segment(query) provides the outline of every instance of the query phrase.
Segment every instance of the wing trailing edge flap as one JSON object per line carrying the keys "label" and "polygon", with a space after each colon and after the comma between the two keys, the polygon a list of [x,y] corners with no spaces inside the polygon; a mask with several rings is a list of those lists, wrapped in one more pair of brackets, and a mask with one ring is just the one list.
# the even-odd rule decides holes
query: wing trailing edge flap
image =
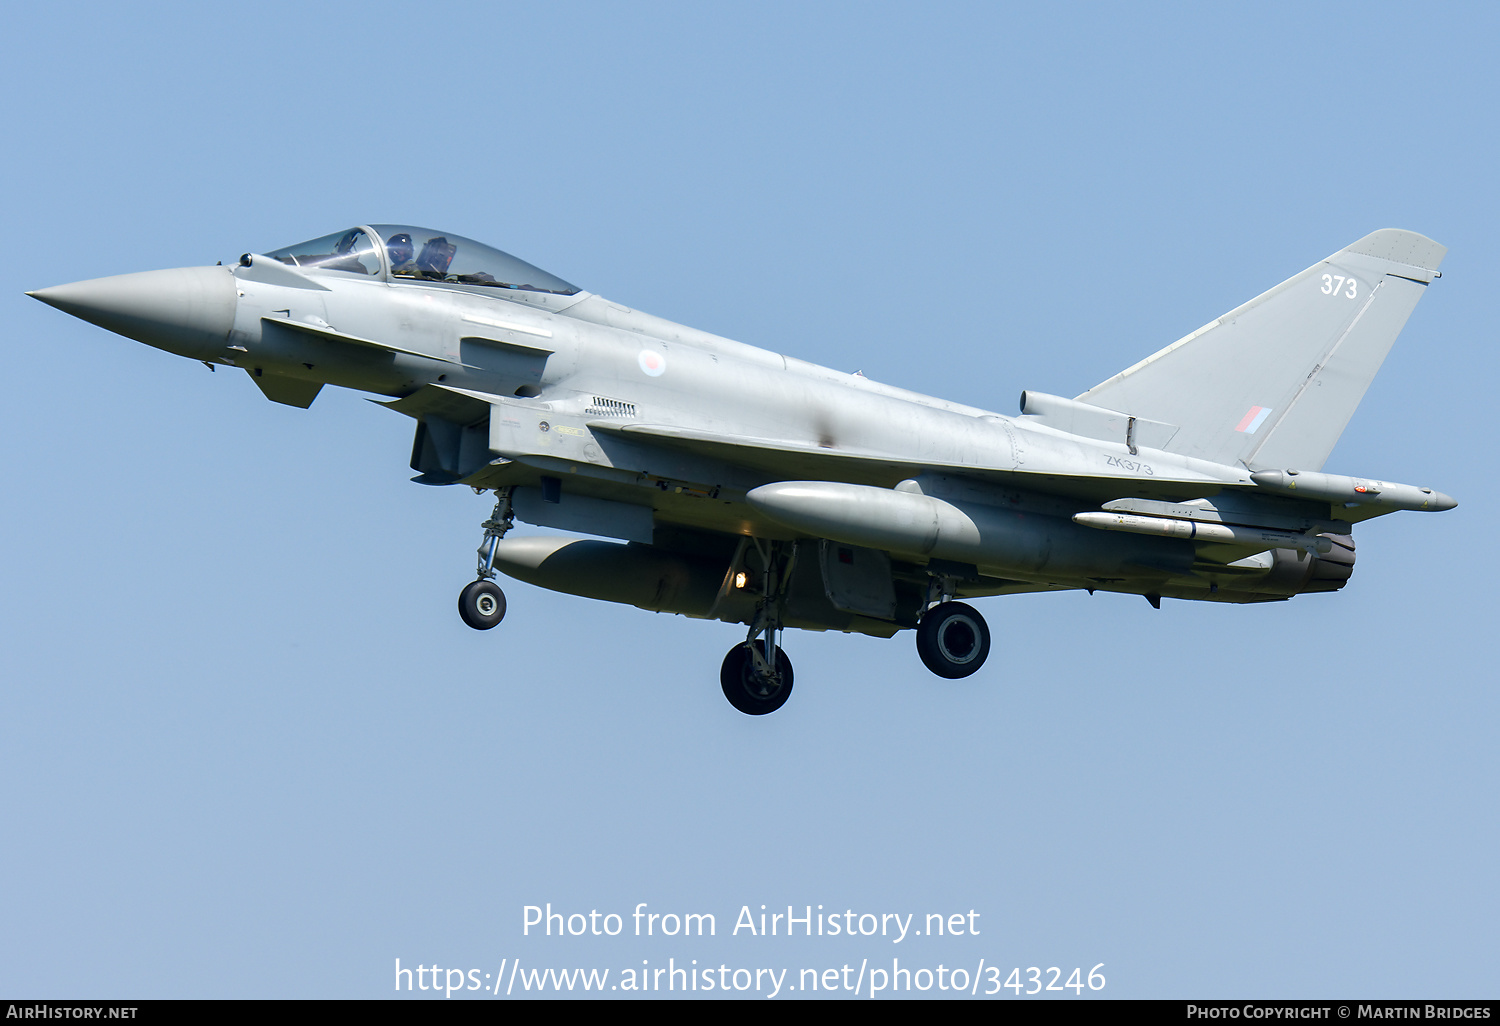
{"label": "wing trailing edge flap", "polygon": [[675,448],[744,467],[770,471],[784,479],[833,480],[891,487],[900,481],[927,472],[937,472],[1015,488],[1053,492],[1099,501],[1116,498],[1125,493],[1179,501],[1216,494],[1223,485],[1215,481],[1175,479],[1164,475],[1144,479],[1137,475],[1084,475],[915,460],[883,454],[828,448],[794,441],[725,435],[675,426],[594,421],[588,427],[599,434]]}

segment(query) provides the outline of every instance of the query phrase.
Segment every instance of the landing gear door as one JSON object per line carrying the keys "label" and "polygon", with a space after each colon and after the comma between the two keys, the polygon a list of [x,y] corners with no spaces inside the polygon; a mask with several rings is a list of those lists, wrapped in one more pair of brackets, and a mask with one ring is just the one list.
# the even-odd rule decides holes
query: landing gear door
{"label": "landing gear door", "polygon": [[886,620],[895,618],[896,600],[889,556],[881,551],[822,540],[820,544],[820,563],[825,593],[832,605],[843,611]]}

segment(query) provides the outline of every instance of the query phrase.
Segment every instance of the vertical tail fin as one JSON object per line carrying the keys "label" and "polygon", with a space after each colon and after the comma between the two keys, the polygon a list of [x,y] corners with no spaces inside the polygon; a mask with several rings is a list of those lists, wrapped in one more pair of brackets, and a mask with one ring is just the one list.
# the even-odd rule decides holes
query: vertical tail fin
{"label": "vertical tail fin", "polygon": [[1166,448],[1181,454],[1222,463],[1242,462],[1252,469],[1272,467],[1320,470],[1423,292],[1437,272],[1447,248],[1417,233],[1385,228],[1367,236],[1077,397],[1081,402],[1179,426]]}

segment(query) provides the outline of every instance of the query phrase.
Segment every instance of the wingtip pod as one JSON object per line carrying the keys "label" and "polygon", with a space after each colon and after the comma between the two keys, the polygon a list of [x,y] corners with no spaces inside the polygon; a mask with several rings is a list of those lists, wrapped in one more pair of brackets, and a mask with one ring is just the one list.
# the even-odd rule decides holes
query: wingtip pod
{"label": "wingtip pod", "polygon": [[1418,233],[1405,230],[1388,228],[1375,231],[1346,247],[1344,251],[1436,272],[1447,251],[1446,247],[1429,238]]}
{"label": "wingtip pod", "polygon": [[1257,486],[1282,494],[1334,503],[1376,506],[1396,510],[1425,511],[1444,511],[1457,507],[1456,499],[1430,488],[1373,480],[1294,470],[1254,471],[1250,476]]}

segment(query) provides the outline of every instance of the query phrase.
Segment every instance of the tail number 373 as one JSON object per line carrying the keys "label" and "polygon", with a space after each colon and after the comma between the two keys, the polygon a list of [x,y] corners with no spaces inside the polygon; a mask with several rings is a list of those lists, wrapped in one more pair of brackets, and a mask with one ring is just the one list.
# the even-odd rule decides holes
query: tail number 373
{"label": "tail number 373", "polygon": [[1356,278],[1324,273],[1322,277],[1323,281],[1322,292],[1327,295],[1341,295],[1346,298],[1353,299],[1357,298],[1357,282]]}

